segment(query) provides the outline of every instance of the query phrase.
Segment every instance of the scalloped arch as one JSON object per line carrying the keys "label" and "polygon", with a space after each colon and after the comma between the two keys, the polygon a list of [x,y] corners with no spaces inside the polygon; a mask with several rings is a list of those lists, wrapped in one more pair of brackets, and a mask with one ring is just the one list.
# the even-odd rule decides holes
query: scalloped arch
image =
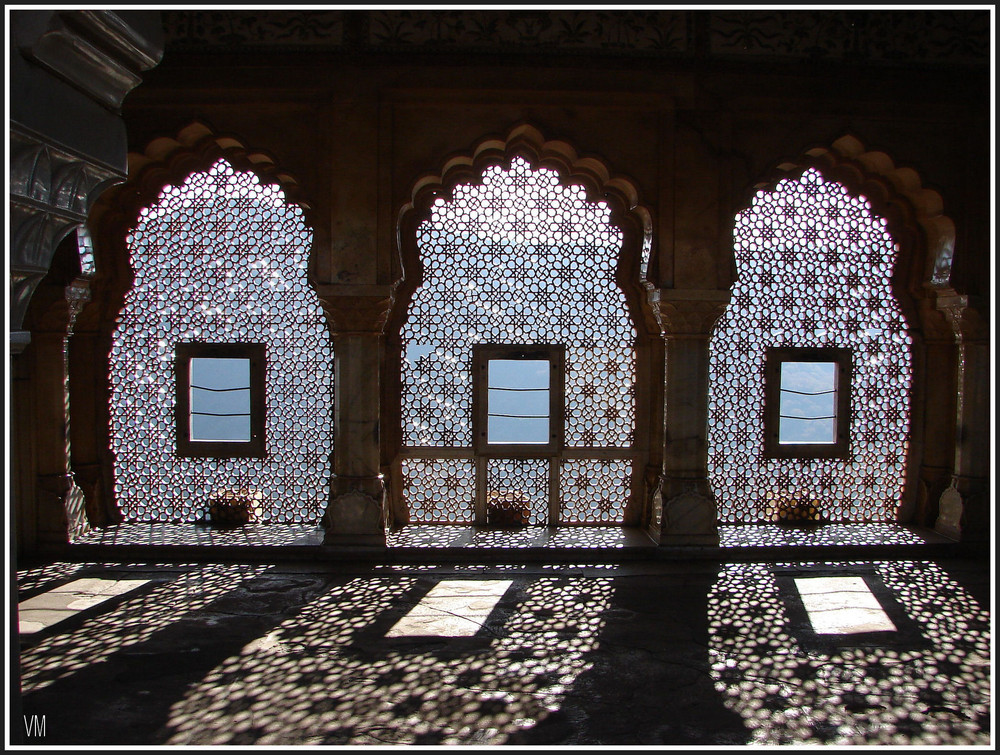
{"label": "scalloped arch", "polygon": [[810,167],[817,168],[825,175],[844,184],[851,192],[867,196],[875,211],[885,217],[900,247],[903,265],[897,276],[902,276],[909,291],[919,299],[924,288],[946,288],[950,281],[955,242],[955,223],[943,212],[944,204],[940,193],[924,187],[917,171],[909,167],[897,167],[889,155],[881,151],[868,151],[856,137],[848,134],[838,139],[831,146],[809,149],[796,159],[779,163],[767,178],[753,187],[754,191],[773,187],[779,181],[800,173]]}
{"label": "scalloped arch", "polygon": [[92,304],[80,314],[82,327],[94,319],[106,322],[114,319],[123,303],[125,292],[131,287],[133,276],[125,243],[127,232],[135,223],[142,209],[155,203],[166,186],[181,186],[193,172],[209,169],[218,159],[226,159],[236,170],[253,172],[263,184],[279,186],[288,202],[301,207],[307,227],[314,228],[310,218],[311,205],[302,199],[299,183],[287,173],[281,171],[275,159],[267,151],[248,148],[239,137],[231,134],[218,134],[206,123],[196,120],[180,130],[175,137],[159,137],[150,141],[142,152],[129,152],[128,157],[128,179],[105,192],[94,204],[87,222],[95,241],[95,258],[97,267]]}
{"label": "scalloped arch", "polygon": [[176,137],[161,137],[151,140],[142,153],[129,152],[128,157],[128,179],[121,188],[139,192],[145,202],[154,201],[164,186],[184,181],[191,172],[219,158],[226,158],[237,170],[253,170],[264,183],[279,185],[288,200],[298,205],[307,213],[312,207],[302,199],[299,183],[290,175],[281,171],[272,155],[262,150],[254,150],[246,146],[239,137],[227,134],[216,134],[205,122],[195,121],[179,131]]}
{"label": "scalloped arch", "polygon": [[[401,209],[398,217],[397,230],[412,226],[429,216],[431,204],[438,197],[450,199],[456,185],[481,182],[484,169],[493,165],[507,165],[516,156],[522,156],[535,166],[553,169],[567,182],[584,186],[589,201],[607,200],[611,206],[613,219],[625,232],[634,234],[638,243],[637,259],[627,261],[638,269],[639,257],[651,258],[652,248],[652,219],[648,210],[640,204],[638,188],[632,180],[624,176],[612,174],[607,165],[599,158],[579,155],[573,146],[562,140],[546,140],[541,132],[531,124],[519,124],[511,129],[505,138],[487,137],[478,142],[470,151],[452,155],[446,159],[440,172],[421,175],[413,184],[409,200]],[[405,279],[409,261],[404,253],[402,261]],[[399,248],[404,251],[405,247],[400,238]]]}
{"label": "scalloped arch", "polygon": [[[498,165],[508,168],[515,157],[522,157],[535,167],[553,169],[564,182],[582,186],[589,201],[606,201],[611,211],[611,221],[622,230],[624,237],[617,279],[625,294],[636,325],[643,323],[648,332],[659,332],[646,300],[643,278],[655,277],[656,254],[653,246],[652,217],[648,209],[641,204],[638,187],[629,177],[612,173],[605,162],[595,156],[581,156],[571,144],[560,140],[546,140],[540,130],[530,124],[522,123],[511,128],[506,137],[487,136],[467,151],[452,154],[445,159],[440,172],[422,174],[413,182],[409,198],[397,214],[396,239],[402,276],[396,282],[387,332],[398,332],[411,298],[422,278],[422,265],[416,245],[416,229],[421,222],[430,217],[433,203],[438,198],[451,200],[455,186],[481,183],[485,168]],[[643,274],[641,264],[645,257],[650,268]]]}

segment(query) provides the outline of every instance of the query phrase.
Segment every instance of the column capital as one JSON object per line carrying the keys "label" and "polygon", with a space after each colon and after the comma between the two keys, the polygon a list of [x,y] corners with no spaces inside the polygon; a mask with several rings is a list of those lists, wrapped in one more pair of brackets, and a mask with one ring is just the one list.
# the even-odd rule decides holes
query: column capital
{"label": "column capital", "polygon": [[731,292],[727,290],[710,289],[706,290],[653,288],[648,291],[649,302],[660,328],[662,336],[667,339],[683,338],[708,339],[716,322],[723,314],[731,299]]}
{"label": "column capital", "polygon": [[333,336],[354,335],[381,335],[393,303],[393,290],[391,286],[371,285],[350,285],[322,284],[315,287],[327,317],[328,325]]}
{"label": "column capital", "polygon": [[956,341],[963,343],[987,340],[989,328],[987,320],[983,317],[981,303],[977,297],[958,294],[953,288],[935,290],[934,308],[945,316],[951,328]]}

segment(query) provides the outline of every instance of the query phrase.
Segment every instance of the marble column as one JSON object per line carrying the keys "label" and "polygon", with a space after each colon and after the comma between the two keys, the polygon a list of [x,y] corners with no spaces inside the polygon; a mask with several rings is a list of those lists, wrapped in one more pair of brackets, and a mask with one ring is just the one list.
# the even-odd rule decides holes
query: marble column
{"label": "marble column", "polygon": [[938,292],[936,307],[945,314],[952,326],[958,348],[955,445],[953,473],[949,487],[941,495],[935,529],[946,536],[966,542],[987,541],[991,532],[989,482],[991,454],[990,443],[990,425],[993,415],[989,396],[990,376],[988,325],[981,313],[984,308],[980,303],[949,290]]}
{"label": "marble column", "polygon": [[650,292],[650,302],[660,327],[665,346],[664,425],[664,446],[662,474],[653,501],[652,534],[661,545],[715,545],[719,542],[716,500],[707,477],[708,444],[709,341],[713,327],[729,302],[729,290],[689,290],[657,289]]}
{"label": "marble column", "polygon": [[70,464],[70,400],[68,378],[68,343],[77,316],[90,297],[89,281],[78,279],[65,287],[63,298],[52,306],[41,327],[35,330],[31,348],[35,381],[37,481],[36,494],[37,539],[40,547],[59,547],[84,534],[90,527],[86,514],[83,491],[75,484]]}
{"label": "marble column", "polygon": [[385,546],[385,504],[386,490],[380,467],[380,381],[384,350],[383,330],[391,303],[391,290],[388,286],[366,285],[330,286],[317,287],[333,338],[335,362],[334,431],[335,435],[329,503],[322,519],[326,545]]}
{"label": "marble column", "polygon": [[919,317],[921,337],[914,340],[914,380],[909,451],[917,465],[911,518],[900,517],[902,521],[908,521],[914,525],[933,528],[939,512],[938,508],[941,495],[950,485],[954,460],[955,439],[954,435],[956,410],[958,349],[953,329],[944,313],[936,308],[935,297],[931,294],[919,300]]}

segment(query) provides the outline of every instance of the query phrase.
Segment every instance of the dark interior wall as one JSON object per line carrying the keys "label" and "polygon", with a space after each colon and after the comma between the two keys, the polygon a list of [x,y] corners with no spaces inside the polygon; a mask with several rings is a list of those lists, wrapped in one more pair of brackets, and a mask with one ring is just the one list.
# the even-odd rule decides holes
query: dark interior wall
{"label": "dark interior wall", "polygon": [[423,53],[357,54],[256,50],[252,53],[172,51],[168,45],[163,61],[128,99],[124,111],[132,151],[141,151],[155,137],[172,136],[194,119],[204,120],[217,134],[234,134],[248,147],[271,154],[282,171],[292,174],[313,209],[318,273],[324,281],[344,283],[390,283],[399,275],[395,238],[397,214],[419,176],[440,171],[447,157],[467,153],[486,137],[502,137],[517,124],[530,123],[548,139],[568,142],[582,155],[591,155],[634,183],[654,222],[654,241],[663,258],[661,286],[701,289],[727,288],[732,218],[772,166],[851,134],[870,151],[884,151],[898,167],[913,167],[925,187],[938,192],[957,229],[954,283],[962,292],[989,297],[988,76],[984,67],[926,63],[921,70],[844,62],[594,59]]}

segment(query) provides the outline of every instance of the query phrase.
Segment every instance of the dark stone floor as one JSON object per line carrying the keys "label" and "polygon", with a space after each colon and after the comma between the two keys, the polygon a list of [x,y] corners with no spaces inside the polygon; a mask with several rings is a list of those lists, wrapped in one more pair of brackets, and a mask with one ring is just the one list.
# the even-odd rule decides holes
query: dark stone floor
{"label": "dark stone floor", "polygon": [[[20,569],[19,598],[52,616],[21,636],[22,718],[33,731],[25,743],[49,745],[397,745],[991,745],[991,585],[988,559],[794,562],[632,561],[616,564],[367,565],[286,563],[152,564],[54,562]],[[841,634],[818,634],[798,594],[795,579],[849,575],[863,579],[897,630]]]}

